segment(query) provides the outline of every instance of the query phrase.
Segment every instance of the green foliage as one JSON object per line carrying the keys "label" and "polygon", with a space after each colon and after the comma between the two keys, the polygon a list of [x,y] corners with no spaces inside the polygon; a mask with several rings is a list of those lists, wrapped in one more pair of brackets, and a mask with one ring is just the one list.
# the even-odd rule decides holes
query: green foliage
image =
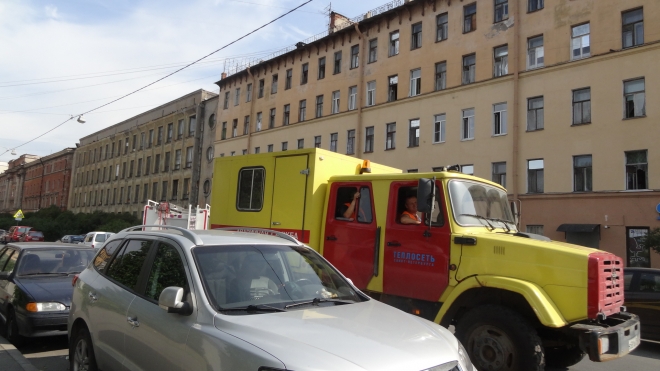
{"label": "green foliage", "polygon": [[655,252],[660,254],[660,228],[655,228],[651,230],[650,230],[647,236],[644,237],[641,242],[643,245],[648,247]]}
{"label": "green foliage", "polygon": [[[70,211],[63,211],[54,205],[40,210],[36,212],[26,213],[24,219],[18,223],[18,225],[30,226],[34,229],[44,232],[45,241],[55,241],[66,235],[78,235],[85,234],[92,231],[98,231],[117,232],[128,227],[141,224],[140,220],[129,213],[115,214],[99,211],[91,213],[81,213],[75,214]],[[0,214],[0,229],[8,230],[10,226],[17,225],[17,223],[12,214]]]}

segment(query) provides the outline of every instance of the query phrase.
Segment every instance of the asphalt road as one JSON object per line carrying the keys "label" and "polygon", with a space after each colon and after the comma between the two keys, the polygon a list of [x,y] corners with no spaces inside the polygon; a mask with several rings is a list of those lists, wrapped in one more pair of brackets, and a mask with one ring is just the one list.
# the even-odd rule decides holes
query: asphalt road
{"label": "asphalt road", "polygon": [[[546,371],[629,371],[656,371],[660,370],[660,343],[643,342],[635,351],[623,358],[609,362],[603,363],[595,363],[590,361],[586,358],[578,364],[567,369],[546,369]],[[38,339],[23,347],[19,348],[22,353],[34,366],[43,371],[68,371],[68,361],[66,358],[68,354],[66,336],[46,339]]]}

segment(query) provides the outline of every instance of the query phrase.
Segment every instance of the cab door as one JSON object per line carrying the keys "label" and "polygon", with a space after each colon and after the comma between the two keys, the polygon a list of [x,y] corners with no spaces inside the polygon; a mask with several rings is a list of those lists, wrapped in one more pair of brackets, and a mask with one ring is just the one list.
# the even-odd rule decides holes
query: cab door
{"label": "cab door", "polygon": [[291,234],[302,242],[309,242],[309,232],[305,233],[304,218],[306,198],[308,163],[308,155],[298,155],[292,156],[277,157],[275,161],[275,168],[274,185],[271,216],[271,229]]}
{"label": "cab door", "polygon": [[[373,207],[373,194],[370,183],[366,182],[333,183],[330,191],[328,212],[326,218],[326,224],[323,245],[323,253],[325,257],[360,289],[366,289],[371,278],[376,274],[374,268],[378,258],[375,254],[378,248],[376,245],[378,229]],[[354,206],[354,214],[347,217],[343,215],[357,191],[360,196]]]}
{"label": "cab door", "polygon": [[436,182],[436,198],[439,202],[440,213],[430,230],[426,216],[422,216],[422,223],[418,225],[400,224],[400,215],[404,210],[405,199],[416,194],[417,180],[395,182],[391,182],[384,245],[384,265],[383,290],[385,294],[431,301],[437,301],[448,285],[448,269],[450,254],[450,229],[447,217],[446,205],[444,205],[444,192],[441,182]]}

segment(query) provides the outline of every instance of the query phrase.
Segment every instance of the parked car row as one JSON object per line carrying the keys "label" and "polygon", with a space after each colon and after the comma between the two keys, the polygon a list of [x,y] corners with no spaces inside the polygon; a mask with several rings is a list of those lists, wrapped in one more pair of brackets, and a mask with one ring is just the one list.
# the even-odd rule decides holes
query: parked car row
{"label": "parked car row", "polygon": [[10,229],[0,236],[0,243],[5,244],[11,242],[19,242],[20,240],[27,232],[32,230],[32,227],[28,226],[11,226]]}

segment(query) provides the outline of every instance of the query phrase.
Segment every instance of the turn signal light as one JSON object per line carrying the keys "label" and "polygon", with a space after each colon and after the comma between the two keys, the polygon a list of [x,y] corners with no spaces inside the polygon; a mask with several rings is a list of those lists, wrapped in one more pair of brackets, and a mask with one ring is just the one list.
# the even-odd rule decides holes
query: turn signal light
{"label": "turn signal light", "polygon": [[38,311],[37,307],[37,303],[31,302],[26,305],[26,310],[30,312],[36,312]]}

